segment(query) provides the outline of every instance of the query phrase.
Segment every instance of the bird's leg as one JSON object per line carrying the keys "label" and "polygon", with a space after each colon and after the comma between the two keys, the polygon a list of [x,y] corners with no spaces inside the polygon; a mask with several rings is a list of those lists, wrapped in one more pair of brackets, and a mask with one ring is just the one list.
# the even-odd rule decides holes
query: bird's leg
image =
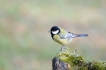
{"label": "bird's leg", "polygon": [[62,46],[60,50],[61,51],[65,49],[67,47],[63,46]]}

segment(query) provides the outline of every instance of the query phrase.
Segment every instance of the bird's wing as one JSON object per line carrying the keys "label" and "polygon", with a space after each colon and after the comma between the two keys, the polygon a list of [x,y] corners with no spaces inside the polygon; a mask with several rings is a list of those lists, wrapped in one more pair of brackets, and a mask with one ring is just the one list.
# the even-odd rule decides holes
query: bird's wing
{"label": "bird's wing", "polygon": [[67,39],[74,38],[76,37],[76,34],[69,32],[68,32],[64,35],[60,36],[62,40],[63,39]]}

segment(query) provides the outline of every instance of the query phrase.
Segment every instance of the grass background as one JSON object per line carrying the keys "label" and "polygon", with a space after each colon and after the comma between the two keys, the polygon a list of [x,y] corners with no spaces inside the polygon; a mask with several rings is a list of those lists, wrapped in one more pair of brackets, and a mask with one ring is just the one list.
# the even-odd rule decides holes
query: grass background
{"label": "grass background", "polygon": [[52,26],[56,25],[69,31],[75,33],[85,33],[89,34],[89,37],[83,38],[76,38],[67,46],[74,50],[75,49],[76,49],[78,53],[85,57],[86,61],[101,60],[106,60],[106,54],[105,56],[106,50],[106,2],[105,0],[0,0],[0,70],[51,70],[52,66],[52,62],[51,61],[52,59],[60,49],[61,47],[62,46],[53,41],[49,33],[48,32]]}

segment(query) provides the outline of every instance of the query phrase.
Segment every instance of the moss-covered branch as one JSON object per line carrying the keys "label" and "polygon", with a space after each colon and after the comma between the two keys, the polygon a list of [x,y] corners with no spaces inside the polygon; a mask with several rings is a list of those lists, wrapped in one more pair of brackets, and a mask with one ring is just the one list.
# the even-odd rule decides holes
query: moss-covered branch
{"label": "moss-covered branch", "polygon": [[98,61],[86,62],[86,60],[74,50],[74,51],[67,47],[62,47],[62,50],[58,52],[60,53],[57,53],[57,54],[53,60],[52,62],[53,64],[52,63],[53,67],[52,65],[53,69],[54,70],[106,70],[106,62],[104,61],[105,62],[101,61]]}

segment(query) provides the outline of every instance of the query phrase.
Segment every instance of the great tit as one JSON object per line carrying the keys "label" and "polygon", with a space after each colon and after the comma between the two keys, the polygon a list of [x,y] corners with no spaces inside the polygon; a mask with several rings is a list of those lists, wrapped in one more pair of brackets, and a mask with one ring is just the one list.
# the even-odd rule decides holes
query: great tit
{"label": "great tit", "polygon": [[67,31],[57,26],[53,26],[50,30],[49,32],[51,33],[51,36],[53,40],[60,44],[64,46],[68,44],[72,41],[73,38],[80,37],[85,37],[89,35],[87,34],[75,34]]}

